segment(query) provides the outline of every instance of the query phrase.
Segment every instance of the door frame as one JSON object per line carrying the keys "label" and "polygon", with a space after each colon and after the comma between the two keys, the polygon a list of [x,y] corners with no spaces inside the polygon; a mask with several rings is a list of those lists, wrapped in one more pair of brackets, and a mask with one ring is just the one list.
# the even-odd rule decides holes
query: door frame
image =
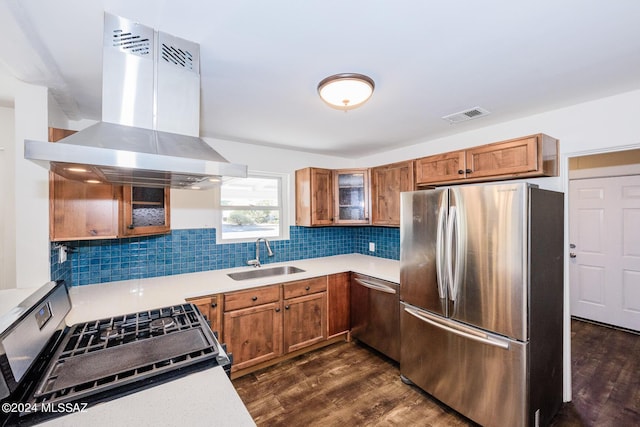
{"label": "door frame", "polygon": [[[564,194],[565,207],[564,214],[564,239],[565,243],[564,254],[564,321],[563,342],[564,348],[563,355],[564,375],[563,400],[567,402],[572,400],[571,357],[571,324],[569,254],[569,229],[570,223],[569,210],[569,182],[571,178],[569,172],[569,159],[576,157],[640,149],[640,143],[634,144],[608,147],[588,150],[568,152],[561,154],[560,170],[561,182]],[[613,168],[605,168],[613,172]],[[572,176],[575,180],[576,175]],[[581,176],[582,179],[587,176]]]}

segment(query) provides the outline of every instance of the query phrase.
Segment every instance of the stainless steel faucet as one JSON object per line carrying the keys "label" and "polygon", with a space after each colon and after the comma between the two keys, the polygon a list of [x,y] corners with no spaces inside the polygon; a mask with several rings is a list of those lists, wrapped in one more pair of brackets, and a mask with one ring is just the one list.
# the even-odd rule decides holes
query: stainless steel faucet
{"label": "stainless steel faucet", "polygon": [[266,238],[258,238],[256,241],[256,258],[247,262],[248,265],[251,265],[255,267],[261,267],[260,259],[259,257],[260,241],[264,241],[267,250],[268,256],[273,256],[274,254],[272,250],[271,249],[269,242]]}

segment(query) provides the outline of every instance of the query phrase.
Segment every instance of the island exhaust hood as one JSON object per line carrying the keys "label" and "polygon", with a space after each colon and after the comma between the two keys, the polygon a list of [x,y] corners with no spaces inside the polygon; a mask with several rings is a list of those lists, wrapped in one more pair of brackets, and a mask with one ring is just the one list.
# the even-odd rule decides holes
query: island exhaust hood
{"label": "island exhaust hood", "polygon": [[230,163],[199,137],[200,101],[199,45],[105,12],[103,60],[102,121],[55,143],[25,140],[25,157],[69,179],[84,181],[97,181],[118,184],[153,187],[192,188],[206,188],[215,185],[222,176],[247,177],[247,166]]}

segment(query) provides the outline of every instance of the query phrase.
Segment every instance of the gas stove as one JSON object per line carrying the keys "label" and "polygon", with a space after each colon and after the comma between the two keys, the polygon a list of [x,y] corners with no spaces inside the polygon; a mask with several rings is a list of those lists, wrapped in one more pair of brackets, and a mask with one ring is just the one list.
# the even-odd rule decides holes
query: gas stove
{"label": "gas stove", "polygon": [[60,414],[37,409],[70,404],[89,405],[119,397],[199,370],[221,365],[229,376],[232,360],[209,327],[206,320],[194,305],[187,303],[65,326],[63,321],[71,306],[64,282],[51,282],[38,294],[23,303],[19,314],[13,313],[13,323],[3,318],[4,330],[0,329],[0,398],[3,403],[19,403],[10,414],[0,413],[5,418],[0,425],[30,425]]}

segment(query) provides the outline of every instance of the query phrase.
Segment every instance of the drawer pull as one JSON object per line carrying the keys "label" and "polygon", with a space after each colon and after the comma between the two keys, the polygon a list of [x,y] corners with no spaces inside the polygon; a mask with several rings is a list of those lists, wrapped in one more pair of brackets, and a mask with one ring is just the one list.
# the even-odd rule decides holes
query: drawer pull
{"label": "drawer pull", "polygon": [[289,305],[286,305],[285,308],[287,310],[289,310]]}
{"label": "drawer pull", "polygon": [[211,308],[216,308],[217,306],[217,302],[216,304],[215,302],[211,304]]}
{"label": "drawer pull", "polygon": [[306,286],[305,289],[307,291],[311,290],[310,289],[310,286]]}
{"label": "drawer pull", "polygon": [[258,297],[256,296],[254,296],[250,299],[252,299],[252,301],[257,301]]}

